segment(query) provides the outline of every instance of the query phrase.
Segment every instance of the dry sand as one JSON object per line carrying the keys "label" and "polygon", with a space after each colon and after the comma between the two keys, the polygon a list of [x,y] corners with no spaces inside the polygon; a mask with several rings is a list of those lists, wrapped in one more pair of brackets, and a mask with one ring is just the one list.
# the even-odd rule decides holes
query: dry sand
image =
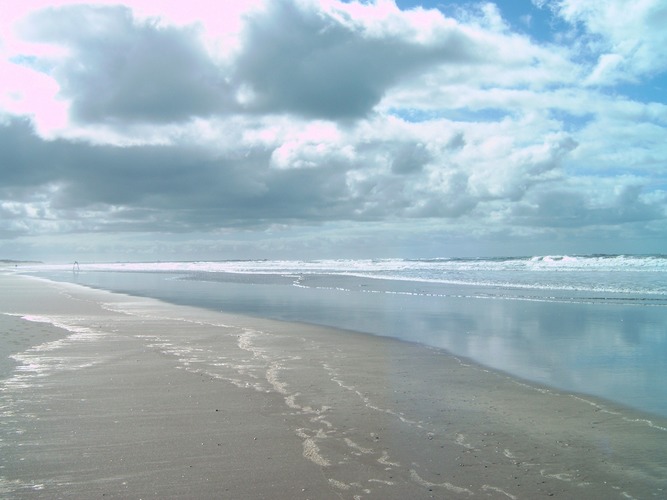
{"label": "dry sand", "polygon": [[389,339],[312,326],[242,317],[13,275],[0,275],[0,341],[5,349],[19,354],[0,382],[0,498],[169,498],[374,499],[465,498],[532,499],[545,497],[595,499],[667,497],[667,421],[616,408],[607,403],[531,385],[430,348]]}

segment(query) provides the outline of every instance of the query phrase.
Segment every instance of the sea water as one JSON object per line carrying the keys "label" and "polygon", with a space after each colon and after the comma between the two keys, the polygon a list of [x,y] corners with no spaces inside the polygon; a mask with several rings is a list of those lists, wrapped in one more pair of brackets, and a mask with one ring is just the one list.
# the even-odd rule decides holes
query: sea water
{"label": "sea water", "polygon": [[596,396],[644,411],[667,416],[667,302],[667,256],[619,256],[595,255],[481,259],[381,260],[250,261],[111,263],[40,267],[28,269],[49,278],[229,312],[292,321],[307,322],[397,338],[443,349],[520,378],[563,390]]}

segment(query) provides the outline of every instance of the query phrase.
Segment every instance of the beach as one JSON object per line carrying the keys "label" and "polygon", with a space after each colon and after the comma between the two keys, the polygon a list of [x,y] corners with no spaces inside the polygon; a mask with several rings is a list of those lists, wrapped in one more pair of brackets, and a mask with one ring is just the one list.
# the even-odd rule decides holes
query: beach
{"label": "beach", "polygon": [[600,499],[621,498],[664,498],[667,493],[667,419],[642,413],[588,396],[564,392],[518,379],[433,347],[333,328],[231,314],[10,274],[0,275],[0,329],[3,352],[12,356],[13,364],[4,363],[0,385],[0,495],[4,498],[208,498],[349,499],[460,498],[534,499],[543,497]]}

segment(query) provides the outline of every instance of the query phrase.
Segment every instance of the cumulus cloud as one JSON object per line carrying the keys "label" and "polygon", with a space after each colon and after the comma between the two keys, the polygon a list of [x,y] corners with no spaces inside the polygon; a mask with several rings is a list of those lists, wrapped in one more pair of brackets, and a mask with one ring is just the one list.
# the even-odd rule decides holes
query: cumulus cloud
{"label": "cumulus cloud", "polygon": [[224,74],[211,60],[199,40],[195,28],[180,29],[161,26],[154,22],[134,20],[131,9],[124,7],[99,7],[79,5],[39,11],[25,22],[23,31],[28,38],[34,41],[62,46],[66,49],[64,58],[41,62],[59,84],[61,97],[71,101],[71,112],[74,119],[83,122],[106,122],[146,121],[153,123],[182,120],[195,116],[210,116],[231,106],[231,92],[224,80]]}
{"label": "cumulus cloud", "polygon": [[540,0],[539,4],[549,6],[560,16],[575,27],[584,27],[585,40],[592,54],[600,53],[589,79],[589,83],[598,84],[613,84],[619,81],[633,80],[667,71],[667,55],[663,49],[667,44],[667,33],[664,27],[667,22],[667,6],[662,0],[648,0],[631,4],[623,0],[592,0],[584,2],[577,0]]}
{"label": "cumulus cloud", "polygon": [[663,193],[660,200],[650,199],[645,193],[645,187],[642,182],[632,178],[617,178],[613,180],[587,179],[579,179],[579,184],[584,184],[586,189],[582,190],[580,185],[565,185],[553,190],[540,190],[532,193],[529,199],[513,208],[513,214],[524,224],[542,227],[546,226],[559,227],[580,227],[603,226],[662,220],[666,214],[664,207],[667,200]]}
{"label": "cumulus cloud", "polygon": [[665,217],[667,105],[599,89],[664,71],[663,56],[656,49],[664,40],[659,19],[665,9],[657,2],[645,1],[630,15],[630,28],[620,23],[618,2],[543,1],[538,3],[570,24],[567,32],[555,33],[551,42],[539,42],[527,32],[514,32],[500,2],[450,11],[424,7],[401,11],[393,1],[356,2],[301,0],[219,4],[226,19],[214,16],[209,3],[195,1],[185,14],[175,7],[162,11],[153,2],[87,5],[64,1],[14,12],[11,33],[3,29],[0,68],[9,76],[0,84],[0,235],[8,245],[31,238],[54,239],[69,233],[88,234],[119,251],[108,235],[131,233],[146,242],[151,234],[175,245],[178,238],[196,240],[203,254],[221,234],[231,239],[249,231],[258,239],[275,237],[276,228],[298,235],[281,240],[290,256],[302,241],[304,252],[315,247],[318,232],[337,235],[332,240],[343,249],[346,233],[359,249],[361,231],[403,233],[390,238],[398,247],[409,237],[431,242],[423,250],[432,252],[447,239],[432,235],[434,230],[460,236],[506,238],[598,228],[655,235]]}
{"label": "cumulus cloud", "polygon": [[355,118],[366,116],[394,84],[432,66],[475,64],[489,59],[490,44],[477,40],[454,22],[435,22],[426,40],[416,19],[404,15],[394,6],[381,19],[357,20],[342,3],[328,9],[315,2],[298,2],[276,0],[266,9],[249,18],[243,34],[243,48],[238,57],[233,78],[248,95],[243,104],[248,110],[258,112],[291,112],[307,117],[330,119]]}

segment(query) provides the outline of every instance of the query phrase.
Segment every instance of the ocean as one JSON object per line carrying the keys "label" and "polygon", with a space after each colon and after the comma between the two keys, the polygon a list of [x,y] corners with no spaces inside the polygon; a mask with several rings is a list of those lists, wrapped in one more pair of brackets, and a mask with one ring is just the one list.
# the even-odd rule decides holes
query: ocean
{"label": "ocean", "polygon": [[649,413],[667,416],[667,301],[667,255],[578,255],[510,258],[338,260],[284,261],[268,260],[192,262],[94,263],[26,266],[21,271],[56,280],[217,310],[260,317],[324,325],[413,342],[441,349],[529,382],[585,396],[591,396]]}

